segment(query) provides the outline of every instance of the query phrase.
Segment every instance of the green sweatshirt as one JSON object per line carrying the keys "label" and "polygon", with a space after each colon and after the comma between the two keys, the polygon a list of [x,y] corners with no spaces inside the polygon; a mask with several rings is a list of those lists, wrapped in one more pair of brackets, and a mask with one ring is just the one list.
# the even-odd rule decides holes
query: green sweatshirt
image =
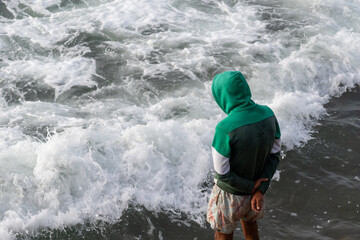
{"label": "green sweatshirt", "polygon": [[215,183],[222,189],[227,192],[238,195],[246,195],[250,194],[254,186],[254,182],[260,178],[268,178],[268,182],[262,182],[258,189],[264,194],[267,189],[279,163],[280,149],[280,131],[278,123],[273,112],[269,107],[257,104],[252,101],[250,89],[244,77],[240,72],[234,71],[230,71],[216,75],[213,81],[212,88],[212,93],[216,102],[219,106],[228,116],[217,124],[212,145],[212,152],[215,172]]}

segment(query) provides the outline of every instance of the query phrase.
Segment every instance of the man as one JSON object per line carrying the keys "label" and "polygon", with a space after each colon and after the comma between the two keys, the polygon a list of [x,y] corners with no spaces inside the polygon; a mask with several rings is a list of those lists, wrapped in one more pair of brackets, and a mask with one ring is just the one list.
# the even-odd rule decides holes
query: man
{"label": "man", "polygon": [[264,213],[264,195],[268,188],[279,163],[280,149],[280,129],[274,113],[269,107],[256,104],[251,99],[250,89],[243,75],[237,71],[230,71],[215,75],[212,86],[212,93],[217,104],[228,116],[217,124],[212,145],[212,152],[215,174],[215,183],[209,201],[207,215],[207,220],[215,231],[215,239],[233,239],[233,234],[237,224],[241,222],[244,235],[247,240],[254,239],[259,239],[257,224],[256,220],[262,218]]}

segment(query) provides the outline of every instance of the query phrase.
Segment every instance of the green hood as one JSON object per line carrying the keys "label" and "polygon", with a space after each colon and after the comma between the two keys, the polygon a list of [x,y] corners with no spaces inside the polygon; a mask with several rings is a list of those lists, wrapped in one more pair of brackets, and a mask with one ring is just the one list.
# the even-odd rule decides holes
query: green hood
{"label": "green hood", "polygon": [[224,72],[215,76],[212,85],[212,93],[216,102],[223,111],[228,114],[234,109],[240,110],[241,109],[245,109],[256,104],[251,100],[251,92],[249,86],[241,72],[235,71],[227,71],[229,72]]}

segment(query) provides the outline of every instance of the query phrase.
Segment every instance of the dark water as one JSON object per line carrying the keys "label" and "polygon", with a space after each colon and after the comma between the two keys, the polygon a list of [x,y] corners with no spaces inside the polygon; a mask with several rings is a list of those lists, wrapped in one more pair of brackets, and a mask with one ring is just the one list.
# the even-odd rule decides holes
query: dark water
{"label": "dark water", "polygon": [[326,105],[329,116],[320,121],[320,125],[314,129],[313,139],[306,144],[303,148],[288,152],[278,168],[282,171],[280,181],[272,183],[272,188],[268,195],[268,206],[269,212],[262,222],[262,235],[268,239],[360,239],[360,184],[359,175],[360,163],[359,159],[360,149],[360,119],[360,96],[359,88],[355,91],[345,93],[342,97],[333,99]]}

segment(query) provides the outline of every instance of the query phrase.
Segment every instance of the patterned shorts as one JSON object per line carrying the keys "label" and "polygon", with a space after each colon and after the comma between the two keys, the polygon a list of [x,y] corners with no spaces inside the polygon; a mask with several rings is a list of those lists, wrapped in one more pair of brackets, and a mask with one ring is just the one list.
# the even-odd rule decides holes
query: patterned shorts
{"label": "patterned shorts", "polygon": [[211,228],[222,233],[229,234],[233,232],[236,228],[238,223],[242,220],[247,221],[255,221],[262,218],[264,214],[264,205],[259,214],[251,210],[251,195],[247,195],[243,196],[230,194],[222,190],[215,184],[212,190],[209,201],[208,205],[207,216],[207,220],[210,224]]}

